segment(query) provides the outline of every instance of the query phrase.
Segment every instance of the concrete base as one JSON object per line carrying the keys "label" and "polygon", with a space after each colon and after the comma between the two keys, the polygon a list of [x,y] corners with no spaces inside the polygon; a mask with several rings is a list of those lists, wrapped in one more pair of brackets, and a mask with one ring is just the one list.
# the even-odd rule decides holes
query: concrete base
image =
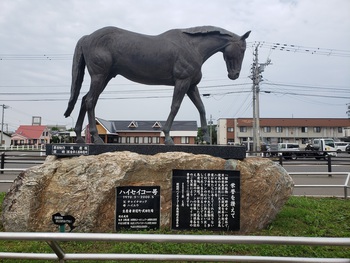
{"label": "concrete base", "polygon": [[86,155],[96,155],[107,152],[124,151],[128,151],[146,155],[153,155],[158,153],[171,152],[184,152],[196,154],[205,154],[226,159],[236,159],[241,160],[245,158],[246,154],[246,150],[244,146],[222,146],[214,145],[216,146],[208,145],[170,145],[148,144],[48,144],[46,147],[46,155],[53,155],[63,157]]}

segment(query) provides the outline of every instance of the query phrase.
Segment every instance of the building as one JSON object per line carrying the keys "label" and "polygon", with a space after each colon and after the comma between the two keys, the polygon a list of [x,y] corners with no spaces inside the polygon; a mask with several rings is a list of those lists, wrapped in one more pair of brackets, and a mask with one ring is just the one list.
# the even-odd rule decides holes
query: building
{"label": "building", "polygon": [[11,145],[37,145],[46,144],[50,143],[51,139],[51,134],[47,126],[41,125],[21,125],[15,132],[11,137]]}
{"label": "building", "polygon": [[[143,144],[164,144],[165,137],[162,128],[166,121],[129,121],[107,120],[96,118],[96,121],[98,133],[105,143],[120,143]],[[175,144],[195,144],[197,136],[198,129],[196,121],[174,121],[169,135],[172,137]],[[86,141],[89,142],[89,136],[86,136]],[[86,128],[86,134],[89,134],[87,130]]]}
{"label": "building", "polygon": [[[259,118],[260,128],[259,133],[261,142],[267,144],[285,142],[290,142],[297,143],[302,147],[315,138],[333,138],[340,141],[346,138],[350,138],[350,119],[342,118],[336,118],[332,119],[326,118]],[[217,143],[222,145],[231,144],[239,144],[251,142],[253,141],[253,118],[220,118],[217,123]]]}
{"label": "building", "polygon": [[0,129],[1,137],[2,141],[0,142],[0,146],[5,147],[5,148],[10,146],[11,142],[11,135],[7,133],[3,132]]}

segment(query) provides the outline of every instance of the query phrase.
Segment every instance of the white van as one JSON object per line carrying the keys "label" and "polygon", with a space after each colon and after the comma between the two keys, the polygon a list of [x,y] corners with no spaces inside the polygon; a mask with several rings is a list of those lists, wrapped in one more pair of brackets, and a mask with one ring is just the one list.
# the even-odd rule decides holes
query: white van
{"label": "white van", "polygon": [[336,151],[339,152],[346,151],[346,147],[350,144],[347,142],[334,142]]}
{"label": "white van", "polygon": [[277,151],[278,156],[282,156],[286,159],[289,159],[296,160],[300,153],[299,154],[300,150],[299,145],[298,143],[280,143],[276,144],[271,144],[270,147],[269,151],[272,153],[268,156],[275,155]]}

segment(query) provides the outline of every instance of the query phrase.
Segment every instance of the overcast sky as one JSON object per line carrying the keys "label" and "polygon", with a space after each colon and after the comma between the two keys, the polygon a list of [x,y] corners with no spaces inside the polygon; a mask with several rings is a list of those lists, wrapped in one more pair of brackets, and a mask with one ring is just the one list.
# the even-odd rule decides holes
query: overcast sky
{"label": "overcast sky", "polygon": [[[350,101],[350,0],[267,0],[225,0],[177,1],[155,0],[150,1],[88,0],[0,0],[0,103],[9,106],[5,111],[5,130],[13,131],[21,124],[30,124],[33,116],[41,116],[43,124],[71,126],[76,120],[80,106],[78,102],[70,118],[64,118],[63,114],[66,109],[70,90],[72,57],[76,43],[80,37],[106,26],[114,26],[145,34],[156,35],[173,28],[183,28],[205,25],[211,25],[221,27],[239,35],[251,30],[240,78],[234,81],[227,78],[227,70],[221,53],[215,54],[203,66],[203,78],[199,86],[201,94],[211,94],[203,98],[209,120],[211,115],[214,122],[220,118],[252,117],[252,84],[249,78],[254,49],[259,42],[259,63],[265,63],[269,58],[273,64],[266,67],[261,85],[260,102],[260,117],[265,118],[279,117],[284,118],[314,117],[329,118],[347,118],[347,105]],[[118,76],[109,83],[96,108],[96,116],[108,120],[166,120],[170,109],[172,91],[172,87],[139,85]],[[198,112],[186,96],[175,120],[197,120],[199,125]],[[86,73],[81,95],[85,94],[89,87],[90,77]],[[277,48],[272,48],[278,42]]]}

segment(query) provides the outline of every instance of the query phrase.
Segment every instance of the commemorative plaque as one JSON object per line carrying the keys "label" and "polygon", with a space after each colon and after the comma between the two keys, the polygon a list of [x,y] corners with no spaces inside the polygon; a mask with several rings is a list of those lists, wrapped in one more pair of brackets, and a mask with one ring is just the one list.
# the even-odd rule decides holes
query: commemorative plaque
{"label": "commemorative plaque", "polygon": [[144,229],[159,229],[160,221],[160,186],[122,186],[116,188],[116,230],[125,229],[139,230]]}
{"label": "commemorative plaque", "polygon": [[89,149],[89,145],[83,145],[75,144],[77,145],[72,144],[68,145],[61,144],[54,144],[56,145],[52,145],[51,152],[53,155],[60,156],[72,156],[89,155],[90,153]]}
{"label": "commemorative plaque", "polygon": [[172,185],[172,229],[176,229],[180,230],[187,229],[199,229],[218,230],[235,231],[240,229],[240,172],[231,170],[173,170]]}

